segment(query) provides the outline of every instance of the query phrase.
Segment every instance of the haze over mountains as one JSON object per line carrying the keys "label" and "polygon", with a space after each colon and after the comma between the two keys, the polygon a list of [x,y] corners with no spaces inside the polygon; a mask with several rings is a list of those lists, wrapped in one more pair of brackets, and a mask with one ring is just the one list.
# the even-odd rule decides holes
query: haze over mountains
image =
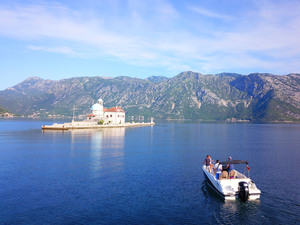
{"label": "haze over mountains", "polygon": [[245,75],[230,73],[223,73],[215,75],[203,75],[199,73],[188,71],[171,78],[153,76],[146,79],[131,78],[122,76],[114,78],[92,77],[78,77],[56,81],[43,79],[36,77],[31,77],[12,87],[0,92],[0,106],[14,113],[22,115],[29,115],[36,114],[42,116],[57,114],[62,115],[72,115],[72,107],[76,104],[77,114],[88,114],[91,106],[98,98],[103,98],[105,107],[120,106],[127,112],[127,116],[141,116],[168,119],[224,120],[233,118],[239,120],[262,121],[300,121],[300,74],[290,74],[282,76],[258,73]]}

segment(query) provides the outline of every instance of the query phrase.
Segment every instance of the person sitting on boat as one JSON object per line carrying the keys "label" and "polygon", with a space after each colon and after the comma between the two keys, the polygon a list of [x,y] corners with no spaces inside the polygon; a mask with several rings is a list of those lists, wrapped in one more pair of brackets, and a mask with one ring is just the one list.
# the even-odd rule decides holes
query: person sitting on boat
{"label": "person sitting on boat", "polygon": [[216,177],[216,178],[218,181],[221,174],[222,168],[222,164],[219,163],[219,160],[216,160],[216,162],[214,166],[214,170]]}
{"label": "person sitting on boat", "polygon": [[206,170],[210,172],[211,159],[209,155],[208,154],[203,163],[204,164],[206,165]]}

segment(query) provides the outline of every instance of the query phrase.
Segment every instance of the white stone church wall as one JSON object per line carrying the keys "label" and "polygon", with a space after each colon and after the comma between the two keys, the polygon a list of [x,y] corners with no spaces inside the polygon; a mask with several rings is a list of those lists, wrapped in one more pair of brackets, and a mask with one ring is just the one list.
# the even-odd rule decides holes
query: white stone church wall
{"label": "white stone church wall", "polygon": [[105,112],[104,115],[104,119],[105,123],[109,123],[110,122],[108,121],[112,121],[110,123],[112,124],[121,124],[125,123],[125,113],[119,112]]}

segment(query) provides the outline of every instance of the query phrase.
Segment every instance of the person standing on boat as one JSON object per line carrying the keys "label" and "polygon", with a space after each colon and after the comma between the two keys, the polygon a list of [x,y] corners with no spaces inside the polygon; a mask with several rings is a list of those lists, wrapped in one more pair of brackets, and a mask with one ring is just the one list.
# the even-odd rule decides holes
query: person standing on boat
{"label": "person standing on boat", "polygon": [[209,155],[208,154],[203,163],[204,164],[206,165],[206,170],[210,172],[210,169],[211,159]]}
{"label": "person standing on boat", "polygon": [[209,154],[210,162],[210,171],[212,171],[214,160],[213,161],[210,155]]}
{"label": "person standing on boat", "polygon": [[214,170],[216,177],[217,180],[219,180],[220,174],[221,176],[222,168],[222,164],[219,163],[219,160],[216,160],[216,162],[214,166]]}
{"label": "person standing on boat", "polygon": [[[227,164],[226,168],[224,169],[228,170],[228,175],[232,169],[233,171],[234,169],[234,165],[232,164]],[[230,155],[228,158],[228,161],[231,161],[232,159],[232,158]]]}

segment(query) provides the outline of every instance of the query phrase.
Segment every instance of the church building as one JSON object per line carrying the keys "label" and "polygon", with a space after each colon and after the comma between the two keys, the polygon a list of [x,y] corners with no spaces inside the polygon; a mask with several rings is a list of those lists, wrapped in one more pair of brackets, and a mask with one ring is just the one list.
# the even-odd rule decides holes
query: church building
{"label": "church building", "polygon": [[104,121],[103,124],[121,124],[125,123],[125,111],[121,108],[117,106],[109,109],[104,108],[103,105],[103,100],[100,98],[97,103],[93,104],[91,108],[92,113],[88,115],[87,116],[87,121]]}

